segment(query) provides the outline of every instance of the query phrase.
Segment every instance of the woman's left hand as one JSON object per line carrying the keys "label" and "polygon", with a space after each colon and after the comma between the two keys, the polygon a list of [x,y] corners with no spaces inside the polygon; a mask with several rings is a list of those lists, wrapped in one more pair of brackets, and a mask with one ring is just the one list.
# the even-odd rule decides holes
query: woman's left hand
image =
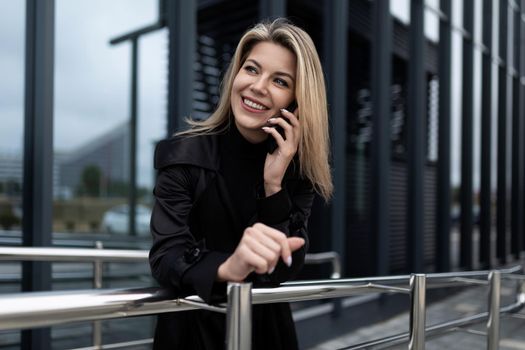
{"label": "woman's left hand", "polygon": [[288,119],[289,123],[282,118],[277,117],[269,119],[269,123],[275,126],[280,125],[283,129],[285,134],[285,138],[277,131],[275,127],[263,127],[263,130],[276,140],[277,146],[276,150],[272,153],[267,154],[264,167],[264,186],[266,196],[269,196],[281,190],[283,177],[291,161],[297,152],[301,134],[300,129],[301,127],[297,117],[297,108],[294,113],[282,108],[281,114]]}

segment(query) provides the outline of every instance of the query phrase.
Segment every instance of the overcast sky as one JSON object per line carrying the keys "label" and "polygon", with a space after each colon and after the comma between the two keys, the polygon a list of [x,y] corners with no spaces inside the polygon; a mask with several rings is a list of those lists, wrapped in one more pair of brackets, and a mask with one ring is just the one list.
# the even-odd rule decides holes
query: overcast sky
{"label": "overcast sky", "polygon": [[[129,119],[130,87],[130,44],[124,43],[114,46],[109,45],[110,39],[132,30],[156,22],[158,0],[56,0],[55,37],[54,148],[58,151],[70,151],[117,127]],[[23,105],[25,0],[0,0],[0,89],[0,117],[2,127],[0,131],[0,152],[20,153],[23,147]],[[165,127],[167,54],[166,31],[162,30],[143,37],[139,42],[139,181],[142,185],[151,185],[153,171],[152,164],[153,142],[165,136]]]}

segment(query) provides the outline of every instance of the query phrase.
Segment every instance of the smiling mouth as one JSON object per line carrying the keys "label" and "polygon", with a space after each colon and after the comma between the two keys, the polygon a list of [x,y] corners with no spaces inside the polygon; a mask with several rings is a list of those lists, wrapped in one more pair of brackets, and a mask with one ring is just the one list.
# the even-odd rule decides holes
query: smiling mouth
{"label": "smiling mouth", "polygon": [[268,109],[266,106],[259,104],[253,101],[243,97],[242,100],[244,104],[253,109],[259,110],[263,111]]}

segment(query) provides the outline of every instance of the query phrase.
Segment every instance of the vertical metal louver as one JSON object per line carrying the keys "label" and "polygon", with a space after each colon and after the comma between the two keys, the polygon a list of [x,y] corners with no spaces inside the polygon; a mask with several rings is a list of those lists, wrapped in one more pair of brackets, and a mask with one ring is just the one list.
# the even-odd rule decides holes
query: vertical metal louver
{"label": "vertical metal louver", "polygon": [[197,39],[196,48],[196,61],[194,62],[195,80],[193,88],[193,119],[206,119],[214,109],[219,99],[221,81],[235,49],[238,41],[246,29],[257,22],[258,14],[258,7],[257,2],[249,2],[237,0],[217,1],[204,0],[199,2],[198,11]]}

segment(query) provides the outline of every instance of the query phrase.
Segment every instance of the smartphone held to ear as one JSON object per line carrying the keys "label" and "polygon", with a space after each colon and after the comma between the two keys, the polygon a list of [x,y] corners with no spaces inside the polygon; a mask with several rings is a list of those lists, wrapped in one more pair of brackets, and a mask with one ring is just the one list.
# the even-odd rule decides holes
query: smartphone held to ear
{"label": "smartphone held to ear", "polygon": [[[276,141],[274,137],[271,135],[268,136],[267,143],[268,153],[272,154],[278,146]],[[295,100],[285,109],[288,111],[293,113],[297,107],[297,104]],[[277,125],[271,126],[275,128],[283,138],[286,139],[284,130],[281,126]],[[289,120],[281,114],[282,115],[275,116],[276,118],[278,117],[283,119],[287,122],[289,123]]]}

